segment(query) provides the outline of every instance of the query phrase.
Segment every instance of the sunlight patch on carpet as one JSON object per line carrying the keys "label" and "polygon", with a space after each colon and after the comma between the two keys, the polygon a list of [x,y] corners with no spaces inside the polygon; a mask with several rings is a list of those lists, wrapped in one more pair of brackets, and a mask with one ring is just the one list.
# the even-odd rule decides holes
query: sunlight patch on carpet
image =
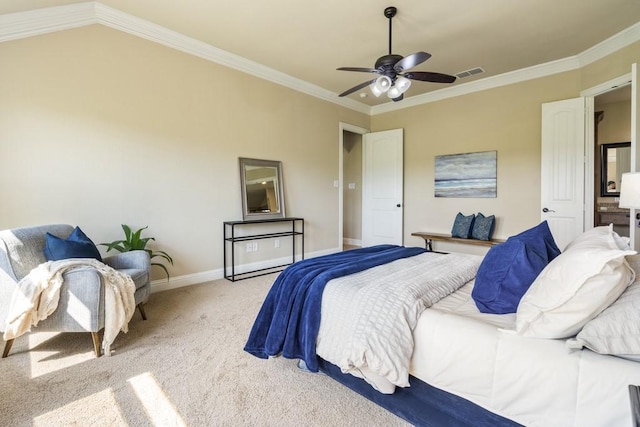
{"label": "sunlight patch on carpet", "polygon": [[127,380],[133,389],[136,395],[144,407],[146,413],[153,425],[160,426],[168,426],[185,427],[186,425],[174,406],[167,397],[159,384],[158,384],[152,373],[148,372]]}
{"label": "sunlight patch on carpet", "polygon": [[[33,419],[33,427],[48,427],[54,425],[81,425],[85,426],[90,425],[94,426],[119,425],[127,425],[125,418],[119,409],[119,406],[111,389],[107,389],[102,391],[72,402],[68,404],[42,415],[38,416]],[[88,412],[87,408],[92,408]]]}

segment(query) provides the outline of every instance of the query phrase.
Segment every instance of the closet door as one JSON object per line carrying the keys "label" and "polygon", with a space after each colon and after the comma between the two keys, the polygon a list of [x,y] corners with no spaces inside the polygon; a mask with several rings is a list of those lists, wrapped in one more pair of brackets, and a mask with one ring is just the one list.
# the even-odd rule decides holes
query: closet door
{"label": "closet door", "polygon": [[380,244],[403,245],[403,128],[385,131],[375,132],[364,135],[363,156],[363,165],[362,242],[363,246],[370,246]]}

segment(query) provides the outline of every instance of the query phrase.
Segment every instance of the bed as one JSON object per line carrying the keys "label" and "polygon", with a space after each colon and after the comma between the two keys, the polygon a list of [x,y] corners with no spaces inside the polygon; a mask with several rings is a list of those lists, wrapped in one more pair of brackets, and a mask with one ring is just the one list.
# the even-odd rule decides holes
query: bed
{"label": "bed", "polygon": [[[302,346],[294,350],[286,344],[256,355],[255,338],[267,334],[257,320],[245,350],[260,357],[282,356],[303,359],[315,371],[314,360],[326,361],[343,372],[365,380],[377,394],[396,394],[415,379],[461,398],[508,420],[525,425],[602,426],[631,426],[632,413],[628,391],[630,384],[640,384],[640,281],[634,272],[640,272],[640,257],[609,227],[598,227],[577,238],[561,255],[550,250],[549,238],[539,239],[540,229],[549,237],[548,226],[544,223],[515,237],[510,243],[483,258],[470,255],[425,253],[415,248],[396,259],[359,267],[341,276],[330,277],[321,287],[317,334],[311,338],[293,340],[298,343],[305,342],[314,350],[312,355]],[[373,293],[367,286],[377,280],[379,288],[392,287],[391,293],[380,298],[395,301],[397,292],[392,284],[405,285],[419,276],[447,277],[434,272],[434,263],[447,263],[443,270],[453,270],[452,263],[463,266],[451,286],[427,291],[415,291],[418,302],[411,304],[402,303],[398,312],[405,318],[399,332],[388,332],[377,319],[378,312],[389,310],[378,302],[366,302]],[[486,306],[493,305],[496,311],[508,311],[502,302],[484,300],[485,305],[478,303],[482,296],[497,295],[496,290],[478,292],[488,279],[491,286],[506,275],[521,276],[524,268],[503,267],[518,256],[531,262],[533,251],[547,262],[538,259],[534,279],[519,295],[508,295],[508,299],[518,298],[512,313],[490,313]],[[360,305],[373,328],[362,331],[362,323],[353,332],[345,333],[346,326]],[[412,346],[405,366],[398,366],[386,352],[388,348],[402,347],[400,353],[406,353],[402,340],[409,340]],[[310,288],[293,299],[305,302],[314,292]],[[357,253],[348,254],[351,264],[357,265]],[[295,312],[294,323],[299,325],[304,316]],[[416,265],[426,265],[425,273],[418,273]],[[356,294],[364,295],[365,302],[353,299]],[[266,311],[273,313],[275,307],[267,305]],[[518,255],[510,258],[515,246]],[[377,343],[389,336],[390,342]]]}

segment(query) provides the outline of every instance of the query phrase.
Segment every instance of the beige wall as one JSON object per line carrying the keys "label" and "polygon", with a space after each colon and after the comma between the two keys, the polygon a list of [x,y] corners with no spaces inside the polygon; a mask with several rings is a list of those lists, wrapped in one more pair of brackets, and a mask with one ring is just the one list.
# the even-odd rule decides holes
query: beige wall
{"label": "beige wall", "polygon": [[[494,214],[498,217],[494,237],[505,238],[540,222],[540,178],[541,104],[579,96],[581,91],[630,72],[632,63],[640,60],[640,42],[582,69],[457,97],[393,112],[372,116],[371,126],[373,131],[404,127],[405,145],[405,208],[404,227],[405,245],[421,245],[423,240],[410,236],[415,231],[450,233],[456,212]],[[497,198],[487,199],[434,198],[434,160],[436,155],[482,151],[497,150],[498,164]],[[487,250],[466,246],[439,244],[442,249],[483,253]]]}
{"label": "beige wall", "polygon": [[[96,243],[122,238],[121,222],[136,227],[149,225],[148,234],[157,238],[154,248],[168,251],[177,263],[170,270],[173,277],[222,268],[222,221],[242,219],[238,156],[282,161],[287,214],[306,218],[306,252],[314,252],[338,248],[338,194],[332,183],[338,178],[338,139],[340,121],[368,128],[368,116],[106,27],[93,26],[0,44],[0,193],[2,197],[0,228],[60,222],[80,225]],[[161,271],[156,271],[153,278],[162,278]]]}
{"label": "beige wall", "polygon": [[[580,91],[629,72],[631,63],[640,60],[640,42],[582,69],[371,117],[129,35],[98,25],[0,44],[0,188],[4,205],[0,213],[0,228],[55,222],[79,224],[97,243],[121,238],[120,223],[149,227],[148,235],[157,237],[155,248],[170,251],[177,263],[170,271],[174,277],[222,268],[222,221],[241,219],[238,156],[282,161],[287,214],[306,218],[306,252],[330,251],[338,246],[338,194],[332,183],[338,178],[338,136],[340,122],[377,130],[405,128],[405,244],[422,246],[422,241],[409,235],[414,231],[449,232],[456,212],[497,214],[496,237],[506,237],[540,222],[540,104],[578,96]],[[498,197],[493,199],[434,199],[433,194],[434,156],[484,150],[498,151]]]}
{"label": "beige wall", "polygon": [[630,101],[623,101],[614,103],[604,104],[595,109],[598,111],[603,111],[604,115],[603,119],[600,123],[598,129],[598,144],[608,143],[625,142],[629,142],[631,137],[631,105]]}
{"label": "beige wall", "polygon": [[[507,237],[540,222],[540,169],[541,103],[577,96],[578,87],[577,72],[569,72],[554,76],[449,99],[404,110],[372,117],[372,129],[379,130],[404,127],[405,147],[405,220],[404,225],[405,245],[422,245],[422,240],[409,235],[415,231],[450,233],[456,213],[460,212],[466,215],[479,212],[497,217],[494,237]],[[497,198],[434,198],[434,162],[437,155],[497,150]],[[458,245],[457,250],[477,251],[469,247]]]}

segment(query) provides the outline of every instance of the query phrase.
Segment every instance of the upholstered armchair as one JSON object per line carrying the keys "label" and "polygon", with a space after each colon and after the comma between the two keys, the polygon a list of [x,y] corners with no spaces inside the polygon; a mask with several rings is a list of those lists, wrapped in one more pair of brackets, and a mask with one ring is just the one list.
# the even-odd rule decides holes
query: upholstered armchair
{"label": "upholstered armchair", "polygon": [[[101,345],[99,333],[105,326],[105,288],[102,277],[94,268],[81,267],[67,271],[63,275],[64,280],[60,290],[60,296],[57,308],[54,312],[32,329],[33,332],[91,332],[96,356],[101,356]],[[47,232],[64,239],[68,237],[75,228],[69,225],[57,224],[4,230],[0,232],[0,332],[4,332],[6,320],[13,292],[17,287],[19,281],[29,274],[32,269],[47,261],[43,252],[45,245]],[[150,292],[150,260],[146,251],[131,251],[103,258],[102,262],[130,276],[135,284],[135,303],[142,317],[146,320],[143,304],[148,300]],[[7,357],[14,340],[7,340],[2,357]]]}

